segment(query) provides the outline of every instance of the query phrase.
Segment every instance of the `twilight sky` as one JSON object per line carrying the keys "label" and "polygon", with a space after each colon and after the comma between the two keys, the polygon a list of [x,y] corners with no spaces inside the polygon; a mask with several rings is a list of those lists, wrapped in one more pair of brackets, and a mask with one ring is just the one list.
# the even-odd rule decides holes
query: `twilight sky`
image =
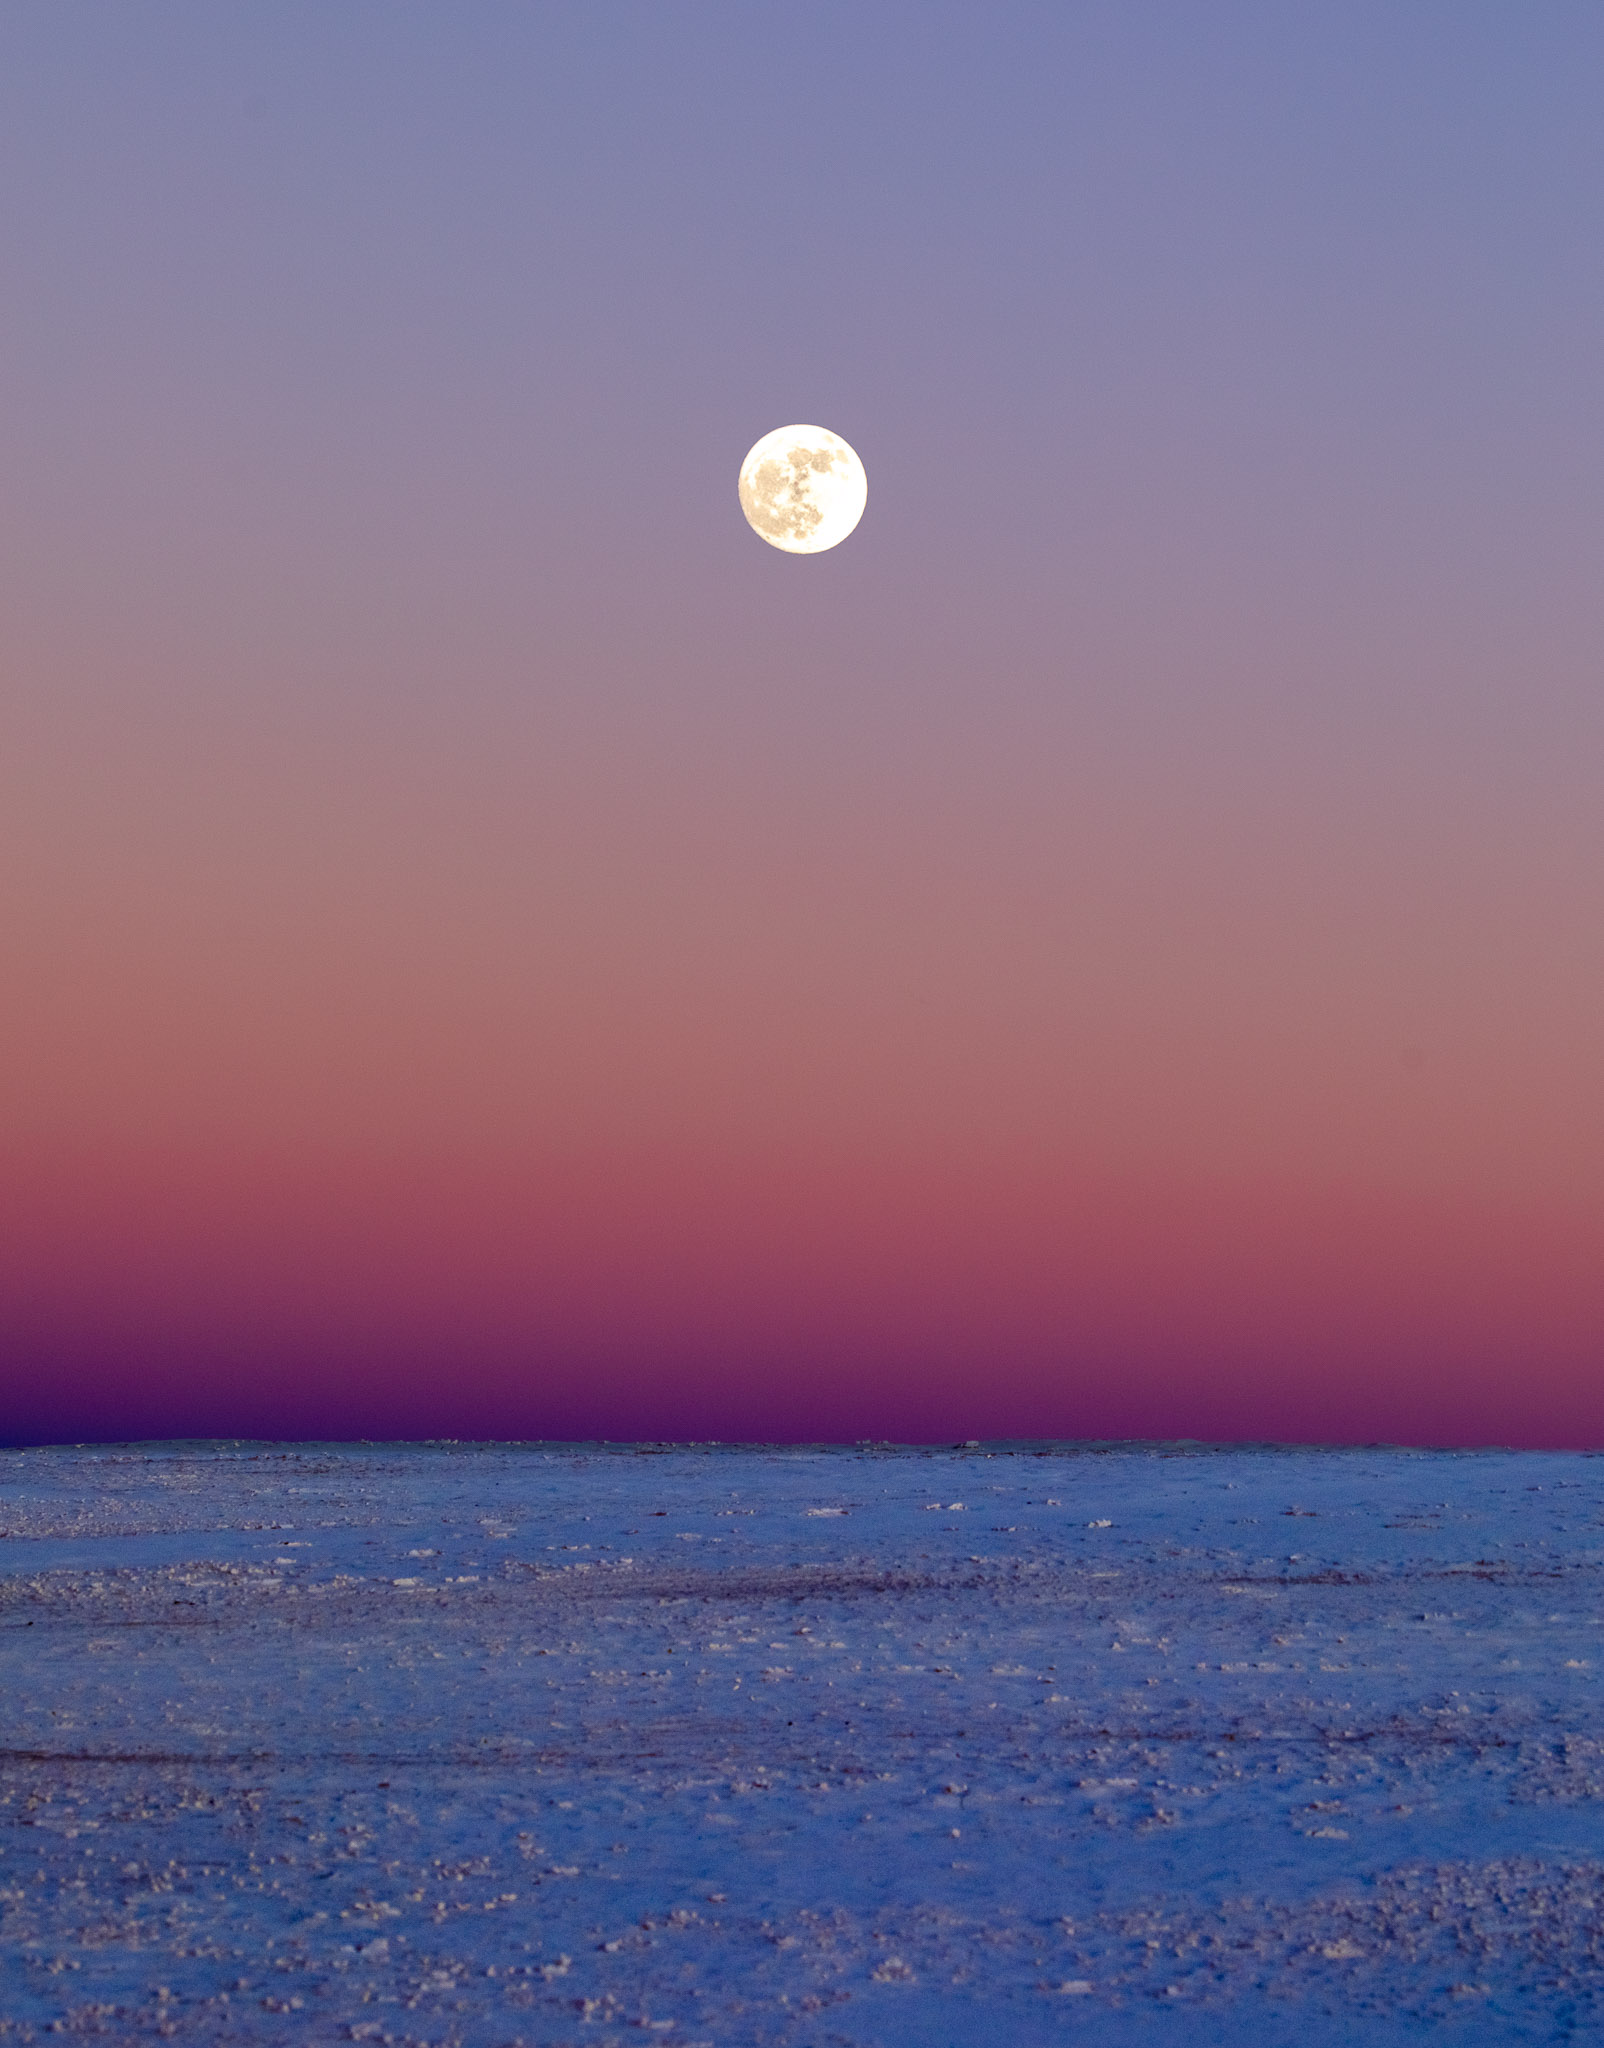
{"label": "twilight sky", "polygon": [[[754,1437],[1171,1436],[1579,1444],[1604,1442],[1604,24],[1597,0],[821,4],[280,0],[269,8],[10,0],[0,28],[0,1439],[177,1435]],[[869,469],[869,511],[839,551],[800,559],[763,546],[740,517],[736,468],[762,431],[797,419],[844,434]]]}

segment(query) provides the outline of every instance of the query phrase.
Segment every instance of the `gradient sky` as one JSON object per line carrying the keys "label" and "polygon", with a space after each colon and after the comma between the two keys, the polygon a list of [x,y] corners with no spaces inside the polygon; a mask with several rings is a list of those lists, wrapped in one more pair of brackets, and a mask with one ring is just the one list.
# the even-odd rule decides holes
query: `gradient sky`
{"label": "gradient sky", "polygon": [[[11,0],[0,23],[0,1438],[173,1436],[1163,1437],[1604,1443],[1604,13],[1594,0],[944,4],[194,4]],[[817,559],[780,555],[743,525],[734,478],[758,435],[795,419],[843,433],[867,463],[869,510],[850,542]]]}

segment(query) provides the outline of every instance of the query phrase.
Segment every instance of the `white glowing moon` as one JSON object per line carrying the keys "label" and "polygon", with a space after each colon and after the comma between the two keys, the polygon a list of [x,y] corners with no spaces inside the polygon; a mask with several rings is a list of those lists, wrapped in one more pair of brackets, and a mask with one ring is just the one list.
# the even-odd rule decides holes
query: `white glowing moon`
{"label": "white glowing moon", "polygon": [[831,549],[850,535],[861,518],[867,499],[867,478],[862,462],[846,441],[828,430],[813,425],[792,425],[773,430],[756,443],[741,465],[738,488],[742,510],[755,532],[771,545],[789,552],[811,554]]}

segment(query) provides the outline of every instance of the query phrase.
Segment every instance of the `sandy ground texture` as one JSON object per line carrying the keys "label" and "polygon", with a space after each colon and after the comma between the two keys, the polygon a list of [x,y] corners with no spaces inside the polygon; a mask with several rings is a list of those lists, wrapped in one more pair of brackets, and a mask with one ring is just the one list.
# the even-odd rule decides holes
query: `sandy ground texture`
{"label": "sandy ground texture", "polygon": [[953,1451],[539,1446],[302,1447],[221,1444],[0,1452],[0,2044],[75,2037],[215,2043],[706,2044],[706,2048],[958,2048],[958,2044],[1472,2043],[1604,2040],[1604,1460],[1572,1455],[990,1445]]}

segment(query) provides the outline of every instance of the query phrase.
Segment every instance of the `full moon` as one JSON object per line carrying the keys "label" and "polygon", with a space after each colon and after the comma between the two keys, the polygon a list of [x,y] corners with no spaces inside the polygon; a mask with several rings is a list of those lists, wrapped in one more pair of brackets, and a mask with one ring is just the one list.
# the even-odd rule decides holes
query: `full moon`
{"label": "full moon", "polygon": [[867,499],[867,478],[862,462],[847,442],[828,430],[813,425],[792,425],[773,430],[758,441],[741,464],[738,487],[741,506],[750,526],[765,542],[788,552],[810,554],[832,549],[851,534],[861,518]]}

